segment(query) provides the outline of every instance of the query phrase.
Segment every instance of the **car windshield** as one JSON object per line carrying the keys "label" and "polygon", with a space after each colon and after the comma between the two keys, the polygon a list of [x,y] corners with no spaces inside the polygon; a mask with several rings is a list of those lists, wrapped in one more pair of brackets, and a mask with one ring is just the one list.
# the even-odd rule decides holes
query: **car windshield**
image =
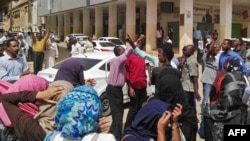
{"label": "car windshield", "polygon": [[109,41],[117,45],[123,45],[123,42],[118,39],[109,39]]}
{"label": "car windshield", "polygon": [[89,39],[85,37],[77,37],[77,40],[80,41],[87,41]]}
{"label": "car windshield", "polygon": [[[88,70],[94,66],[102,60],[97,59],[85,58],[78,58],[76,59],[80,60],[82,66],[84,67],[84,71]],[[61,65],[61,64],[63,61],[53,66],[52,68],[59,69]]]}
{"label": "car windshield", "polygon": [[115,45],[113,43],[109,42],[100,42],[99,44],[103,47],[115,47]]}

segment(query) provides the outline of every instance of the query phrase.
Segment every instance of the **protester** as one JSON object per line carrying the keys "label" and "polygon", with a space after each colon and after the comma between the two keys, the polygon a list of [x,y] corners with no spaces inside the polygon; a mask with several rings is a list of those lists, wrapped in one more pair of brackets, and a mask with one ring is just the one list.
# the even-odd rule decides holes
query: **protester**
{"label": "protester", "polygon": [[[45,79],[41,77],[37,76],[33,74],[29,74],[22,77],[13,84],[9,83],[8,86],[4,92],[3,90],[3,95],[15,92],[26,91],[42,91],[48,88],[48,81]],[[39,103],[20,103],[22,102],[18,103],[18,107],[27,114],[31,116],[32,118],[38,111],[38,107]],[[12,127],[12,124],[8,116],[7,115],[6,110],[2,107],[2,103],[0,103],[0,113],[1,113],[0,117],[6,127]],[[2,86],[2,83],[1,84]]]}
{"label": "protester", "polygon": [[[122,122],[124,110],[123,101],[123,94],[122,89],[124,85],[126,80],[125,79],[126,73],[125,62],[131,54],[133,52],[133,48],[136,48],[131,38],[129,36],[126,41],[133,47],[130,47],[125,50],[122,46],[116,46],[114,49],[114,53],[116,57],[110,60],[110,71],[107,80],[108,86],[107,84],[106,90],[108,99],[110,103],[111,112],[112,120],[111,126],[109,132],[115,135],[116,140],[120,140],[121,139],[122,131]],[[141,34],[140,39],[142,39],[145,37]]]}
{"label": "protester", "polygon": [[[149,101],[147,104],[142,107],[136,115],[136,116],[131,125],[124,130],[124,133],[122,138],[121,141],[146,141],[155,140],[162,141],[167,141],[172,139],[178,141],[180,141],[179,123],[178,120],[182,112],[182,106],[179,104],[173,108],[169,108],[174,105],[172,105],[157,99],[155,100]],[[170,122],[170,127],[166,124]],[[165,136],[168,139],[164,140]],[[172,118],[172,122],[171,123],[170,118]]]}
{"label": "protester", "polygon": [[31,33],[29,32],[27,32],[27,35],[25,39],[28,44],[29,47],[28,52],[28,56],[27,60],[29,61],[33,61],[33,46],[32,48],[33,44],[32,46],[32,40],[30,36],[31,36]]}
{"label": "protester", "polygon": [[196,141],[197,130],[198,126],[198,122],[196,114],[193,110],[191,106],[189,105],[187,95],[184,94],[184,92],[181,81],[179,77],[170,73],[168,73],[164,72],[164,69],[167,70],[169,69],[165,68],[164,67],[162,75],[161,73],[158,87],[159,90],[157,98],[163,101],[172,105],[174,105],[179,104],[183,106],[182,113],[178,120],[179,123],[181,123],[180,128],[184,135],[187,141]]}
{"label": "protester", "polygon": [[81,54],[84,52],[82,49],[81,45],[79,44],[76,37],[72,37],[72,43],[71,52],[71,56],[73,56]]}
{"label": "protester", "polygon": [[234,49],[232,50],[239,54],[244,61],[246,60],[246,51],[247,53],[246,48],[243,47],[242,44],[243,43],[242,38],[235,38],[233,45],[234,43]]}
{"label": "protester", "polygon": [[247,82],[242,71],[242,67],[241,60],[237,58],[233,57],[230,57],[225,60],[225,62],[223,66],[225,74],[222,78],[222,81],[217,81],[216,87],[212,87],[214,88],[211,92],[210,97],[211,95],[210,108],[210,116],[212,120],[213,123],[212,128],[212,139],[215,140],[223,140],[223,135],[224,125],[242,125],[246,124],[247,107],[245,103],[242,102],[242,98],[244,93],[244,91],[247,86]]}
{"label": "protester", "polygon": [[126,81],[128,85],[128,92],[130,99],[130,105],[126,120],[125,127],[129,126],[132,122],[136,114],[142,106],[147,97],[147,90],[146,92],[147,84],[146,65],[146,64],[145,60],[134,53],[131,53],[131,54],[125,62],[126,74]]}
{"label": "protester", "polygon": [[61,86],[51,86],[47,90],[36,92],[38,91],[23,91],[6,94],[2,96],[2,102],[7,113],[11,121],[19,139],[19,141],[43,141],[43,140],[46,135],[46,133],[40,125],[37,119],[35,119],[26,113],[25,113],[18,107],[18,103],[21,102],[23,103],[28,102],[35,103],[38,99],[38,101],[41,100],[54,104],[57,102],[49,100],[56,95],[60,94],[65,89]]}
{"label": "protester", "polygon": [[27,64],[28,51],[29,47],[27,42],[25,40],[23,36],[23,33],[18,33],[17,36],[19,48],[19,52],[18,55],[23,58],[26,64]]}
{"label": "protester", "polygon": [[206,136],[204,130],[205,126],[204,125],[204,116],[208,116],[206,115],[205,114],[205,108],[206,106],[209,102],[209,95],[212,88],[217,74],[218,68],[218,63],[220,52],[219,54],[220,48],[220,46],[215,44],[215,41],[211,41],[213,42],[209,44],[207,44],[207,48],[208,52],[206,53],[205,60],[205,66],[204,70],[202,74],[201,81],[203,84],[203,95],[201,107],[201,120],[200,127],[198,131],[199,134],[201,138],[205,138]]}
{"label": "protester", "polygon": [[30,28],[32,40],[33,46],[33,60],[34,74],[36,74],[41,70],[42,70],[43,67],[44,55],[45,48],[44,47],[46,43],[47,39],[48,41],[50,30],[45,37],[44,39],[41,34],[42,33],[37,33],[36,36],[36,38],[33,32],[31,25],[29,28]]}
{"label": "protester", "polygon": [[93,44],[92,39],[93,41],[92,37],[88,37],[88,41],[87,39],[86,43],[84,43],[84,52],[93,52],[94,50]]}
{"label": "protester", "polygon": [[232,41],[229,39],[224,39],[222,44],[222,48],[223,52],[221,54],[219,58],[219,70],[223,70],[223,66],[225,62],[228,57],[235,57],[239,59],[241,61],[242,65],[241,64],[242,68],[241,68],[243,73],[246,74],[247,70],[246,66],[245,65],[244,61],[241,56],[237,53],[231,50],[232,45]]}
{"label": "protester", "polygon": [[5,52],[4,44],[0,44],[0,57],[4,56],[4,50]]}
{"label": "protester", "polygon": [[181,75],[182,84],[184,91],[184,93],[187,97],[190,105],[194,110],[196,113],[196,100],[198,101],[202,100],[201,99],[198,89],[198,75],[199,77],[198,65],[196,57],[194,56],[195,48],[193,45],[188,45],[182,50],[184,51],[183,53],[185,57],[185,60],[182,67],[182,77]]}
{"label": "protester", "polygon": [[156,35],[156,41],[157,45],[156,43],[157,48],[161,46],[163,42],[162,38],[163,40],[163,31],[159,25],[157,26]]}
{"label": "protester", "polygon": [[54,79],[54,81],[60,80],[64,80],[69,82],[75,87],[77,87],[83,85],[88,84],[92,86],[95,86],[96,82],[94,79],[89,78],[85,80],[84,78],[84,74],[83,73],[84,67],[80,61],[81,60],[79,60],[75,58],[70,58],[61,63],[61,65]]}
{"label": "protester", "polygon": [[47,68],[53,66],[55,64],[55,60],[57,59],[59,55],[57,43],[56,44],[54,35],[51,35],[49,39],[47,40],[46,44],[45,59],[45,68]]}
{"label": "protester", "polygon": [[6,30],[3,35],[0,39],[0,44],[4,44],[2,43],[7,40],[8,32]]}
{"label": "protester", "polygon": [[3,57],[0,57],[0,79],[12,83],[19,79],[21,77],[25,75],[30,73],[29,69],[23,58],[18,56],[18,52],[19,50],[18,45],[18,41],[14,39],[10,39],[6,41],[6,45],[5,54]]}
{"label": "protester", "polygon": [[155,67],[152,70],[151,82],[154,86],[155,84],[155,93],[157,96],[158,92],[158,85],[160,78],[160,74],[164,68],[168,68],[169,72],[168,73],[172,72],[171,73],[171,74],[176,75],[180,78],[181,76],[181,72],[177,69],[173,67],[172,67],[170,63],[174,55],[174,53],[172,49],[172,45],[170,43],[166,43],[161,46],[160,47],[158,50],[158,59],[160,64],[161,62],[161,66]]}
{"label": "protester", "polygon": [[97,141],[116,141],[113,135],[108,133],[104,133],[98,134],[96,132],[98,128],[99,124],[99,119],[102,114],[102,105],[101,101],[98,96],[97,92],[91,87],[86,85],[87,86],[82,86],[75,88],[71,91],[64,97],[62,99],[58,104],[56,110],[55,121],[57,129],[46,136],[45,141],[57,141],[72,140],[91,141],[94,139]]}

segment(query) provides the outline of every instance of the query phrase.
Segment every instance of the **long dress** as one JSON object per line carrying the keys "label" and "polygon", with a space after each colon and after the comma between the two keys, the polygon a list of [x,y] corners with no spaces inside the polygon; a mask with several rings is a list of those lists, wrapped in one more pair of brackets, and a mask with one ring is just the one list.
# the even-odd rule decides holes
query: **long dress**
{"label": "long dress", "polygon": [[48,68],[54,65],[55,63],[55,59],[58,58],[59,53],[58,52],[58,47],[56,42],[52,42],[49,40],[48,40],[46,45],[45,58],[45,68]]}

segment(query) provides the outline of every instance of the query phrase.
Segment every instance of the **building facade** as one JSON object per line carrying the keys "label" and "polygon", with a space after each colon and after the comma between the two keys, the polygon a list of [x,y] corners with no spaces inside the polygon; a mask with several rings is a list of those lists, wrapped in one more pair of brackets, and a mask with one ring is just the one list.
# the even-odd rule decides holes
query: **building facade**
{"label": "building facade", "polygon": [[1,28],[6,31],[9,30],[15,32],[20,32],[18,31],[25,32],[29,31],[29,26],[33,26],[32,27],[34,31],[38,32],[39,30],[37,25],[39,24],[40,20],[37,20],[38,16],[37,15],[37,1],[35,0],[20,0],[16,1],[11,1],[7,4],[8,6],[7,10],[4,14],[2,22],[2,24],[0,20],[0,24],[5,25]]}
{"label": "building facade", "polygon": [[[219,33],[219,37],[220,43],[224,38],[239,37],[250,37],[250,18],[248,15],[250,7],[249,0],[234,1],[232,0],[75,0],[71,1],[67,0],[37,0],[38,16],[39,25],[56,33],[63,38],[70,33],[80,33],[97,38],[103,36],[118,36],[118,31],[121,27],[124,31],[123,38],[124,39],[128,33],[132,38],[143,30],[146,34],[146,51],[149,52],[152,50],[156,49],[156,43],[155,34],[157,25],[160,25],[164,30],[165,36],[170,25],[173,28],[174,34],[174,46],[179,47],[181,53],[181,48],[185,45],[193,43],[193,28],[199,26],[202,30],[207,26],[211,32],[216,29]],[[206,13],[207,10],[211,16],[211,20],[207,21],[202,21],[203,17]]]}

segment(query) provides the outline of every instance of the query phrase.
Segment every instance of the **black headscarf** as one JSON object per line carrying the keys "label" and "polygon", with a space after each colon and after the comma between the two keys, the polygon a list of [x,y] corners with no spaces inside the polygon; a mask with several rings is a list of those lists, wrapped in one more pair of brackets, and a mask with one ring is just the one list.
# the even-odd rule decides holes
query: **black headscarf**
{"label": "black headscarf", "polygon": [[160,80],[158,86],[159,91],[158,96],[159,99],[170,104],[175,105],[178,103],[182,105],[183,107],[182,114],[179,120],[181,122],[188,122],[189,125],[197,126],[197,118],[195,113],[192,109],[188,103],[187,98],[187,97],[184,93],[183,89],[182,84],[179,77],[177,75],[169,74],[165,74]]}

